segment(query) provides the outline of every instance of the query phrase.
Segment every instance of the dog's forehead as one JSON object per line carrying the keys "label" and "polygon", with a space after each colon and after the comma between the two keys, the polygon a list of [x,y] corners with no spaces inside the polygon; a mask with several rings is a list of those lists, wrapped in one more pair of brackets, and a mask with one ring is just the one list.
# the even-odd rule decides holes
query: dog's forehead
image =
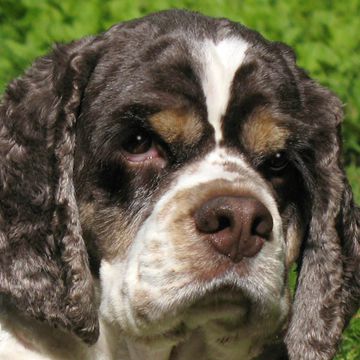
{"label": "dog's forehead", "polygon": [[[186,57],[188,71],[184,74],[182,62],[176,75],[170,72],[163,85],[165,89],[168,81],[177,83],[178,87],[175,92],[174,105],[165,106],[165,110],[160,111],[150,119],[151,125],[168,139],[175,138],[180,139],[184,142],[195,142],[201,138],[201,133],[209,129],[203,122],[211,126],[215,143],[220,144],[226,143],[229,137],[239,139],[250,151],[259,153],[269,151],[274,151],[283,148],[290,133],[286,126],[291,116],[281,111],[281,97],[277,96],[275,87],[287,89],[288,98],[295,103],[299,100],[285,75],[282,79],[281,69],[267,68],[264,60],[258,58],[252,44],[239,35],[232,34],[219,39],[210,38],[198,39],[189,39],[185,42],[188,53]],[[188,100],[191,96],[191,101],[182,103],[183,98]],[[229,126],[236,131],[227,131]],[[185,80],[190,75],[191,81]],[[181,83],[185,84],[181,90]],[[181,100],[177,102],[177,95]],[[184,55],[178,53],[180,58]],[[298,108],[296,103],[294,109]]]}
{"label": "dog's forehead", "polygon": [[[238,138],[252,151],[260,152],[271,147],[278,148],[282,147],[289,132],[282,129],[278,120],[279,111],[273,111],[269,105],[263,112],[262,105],[272,103],[277,110],[281,107],[282,98],[276,93],[278,88],[296,103],[296,86],[284,68],[281,57],[271,44],[254,31],[226,20],[197,17],[193,14],[180,15],[175,13],[131,23],[110,32],[115,43],[120,42],[118,46],[112,46],[105,58],[98,81],[98,89],[106,84],[105,95],[107,102],[114,97],[113,106],[121,110],[135,104],[150,108],[155,115],[148,119],[153,129],[159,132],[165,140],[178,140],[189,143],[199,141],[203,132],[209,133],[209,127],[216,144],[226,141],[229,136]],[[275,134],[275,140],[262,137],[259,145],[254,139],[262,119],[266,119],[266,131],[268,135]],[[236,131],[229,131],[227,124],[232,121],[237,123]],[[239,125],[249,117],[247,126]],[[255,113],[262,116],[247,116],[258,109]],[[293,103],[291,108],[296,109],[297,105]],[[253,122],[255,126],[249,126],[249,122]]]}
{"label": "dog's forehead", "polygon": [[246,52],[250,45],[240,36],[231,36],[223,39],[218,42],[208,39],[204,40],[199,46],[197,55],[202,66],[201,84],[206,101],[206,107],[209,122],[215,130],[215,139],[217,143],[223,138],[221,123],[228,107],[231,93],[231,87],[234,80],[235,74],[243,62],[246,55]]}

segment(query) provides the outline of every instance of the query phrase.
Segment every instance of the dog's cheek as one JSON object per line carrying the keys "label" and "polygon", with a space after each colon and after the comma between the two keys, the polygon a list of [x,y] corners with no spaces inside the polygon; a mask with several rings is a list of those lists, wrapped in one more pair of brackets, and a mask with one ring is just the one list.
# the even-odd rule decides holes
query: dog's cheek
{"label": "dog's cheek", "polygon": [[300,252],[301,244],[303,239],[304,233],[303,226],[294,218],[289,224],[286,233],[286,263],[287,269],[298,259]]}
{"label": "dog's cheek", "polygon": [[[143,329],[148,325],[157,322],[157,326],[161,328],[161,318],[167,311],[171,303],[177,300],[168,296],[170,294],[174,295],[172,288],[181,288],[188,279],[182,278],[181,273],[172,267],[171,248],[166,246],[166,239],[161,237],[161,230],[154,233],[155,237],[151,237],[149,229],[152,224],[145,223],[143,228],[139,232],[126,258],[122,260],[118,259],[111,261],[102,261],[100,273],[103,293],[101,312],[108,319],[115,319],[120,326],[122,331],[128,334],[135,335],[143,334]],[[176,275],[173,279],[169,278],[169,274],[173,271]]]}
{"label": "dog's cheek", "polygon": [[134,218],[130,224],[129,215],[119,207],[113,206],[102,206],[97,202],[87,202],[79,204],[80,216],[84,237],[89,251],[99,259],[111,260],[117,257],[125,257],[132,240],[136,231],[137,223]]}

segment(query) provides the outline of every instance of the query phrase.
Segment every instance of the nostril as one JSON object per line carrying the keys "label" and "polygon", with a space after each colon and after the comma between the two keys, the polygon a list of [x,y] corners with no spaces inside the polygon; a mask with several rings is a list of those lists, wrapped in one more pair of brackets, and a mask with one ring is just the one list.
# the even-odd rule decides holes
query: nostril
{"label": "nostril", "polygon": [[217,232],[219,232],[228,228],[231,227],[231,221],[229,217],[223,216],[219,216],[218,221],[218,227],[216,231]]}
{"label": "nostril", "polygon": [[259,216],[255,218],[252,225],[251,234],[259,236],[266,239],[269,237],[272,231],[273,227],[273,223],[272,218],[270,214],[268,216],[267,214],[264,216]]}
{"label": "nostril", "polygon": [[195,214],[195,218],[196,226],[199,231],[203,233],[210,234],[214,234],[231,227],[231,219],[227,216],[219,213],[215,210],[210,211],[204,210],[206,211],[201,211]]}

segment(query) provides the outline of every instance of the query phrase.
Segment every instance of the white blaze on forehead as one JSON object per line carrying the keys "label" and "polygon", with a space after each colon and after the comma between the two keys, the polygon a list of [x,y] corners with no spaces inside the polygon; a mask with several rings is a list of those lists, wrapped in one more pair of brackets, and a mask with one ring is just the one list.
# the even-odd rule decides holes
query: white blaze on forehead
{"label": "white blaze on forehead", "polygon": [[221,140],[221,118],[225,113],[230,97],[230,89],[236,72],[244,60],[246,51],[248,47],[248,43],[244,40],[240,38],[231,37],[223,40],[216,44],[212,41],[208,40],[202,45],[201,52],[201,61],[204,65],[204,70],[202,82],[203,91],[206,98],[206,102],[208,114],[208,120],[215,130],[215,139],[217,143]]}

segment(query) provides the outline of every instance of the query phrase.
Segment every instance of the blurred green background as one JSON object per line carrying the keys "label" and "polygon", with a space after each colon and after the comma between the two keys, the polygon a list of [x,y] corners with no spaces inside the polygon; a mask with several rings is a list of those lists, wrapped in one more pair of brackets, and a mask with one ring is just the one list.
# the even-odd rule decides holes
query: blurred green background
{"label": "blurred green background", "polygon": [[[176,7],[199,11],[212,16],[231,18],[259,31],[268,39],[286,42],[296,50],[299,65],[308,70],[311,76],[337,93],[345,105],[346,115],[343,128],[344,138],[344,157],[348,174],[359,204],[360,198],[360,81],[358,76],[360,69],[360,0],[333,1],[329,0],[284,0],[280,1],[272,0],[196,0],[77,0],[0,0],[0,94],[4,91],[6,83],[23,72],[35,58],[48,52],[53,42],[66,42],[90,34],[95,34],[108,28],[114,23],[164,9]],[[337,360],[360,360],[360,315],[356,315],[345,335]]]}

